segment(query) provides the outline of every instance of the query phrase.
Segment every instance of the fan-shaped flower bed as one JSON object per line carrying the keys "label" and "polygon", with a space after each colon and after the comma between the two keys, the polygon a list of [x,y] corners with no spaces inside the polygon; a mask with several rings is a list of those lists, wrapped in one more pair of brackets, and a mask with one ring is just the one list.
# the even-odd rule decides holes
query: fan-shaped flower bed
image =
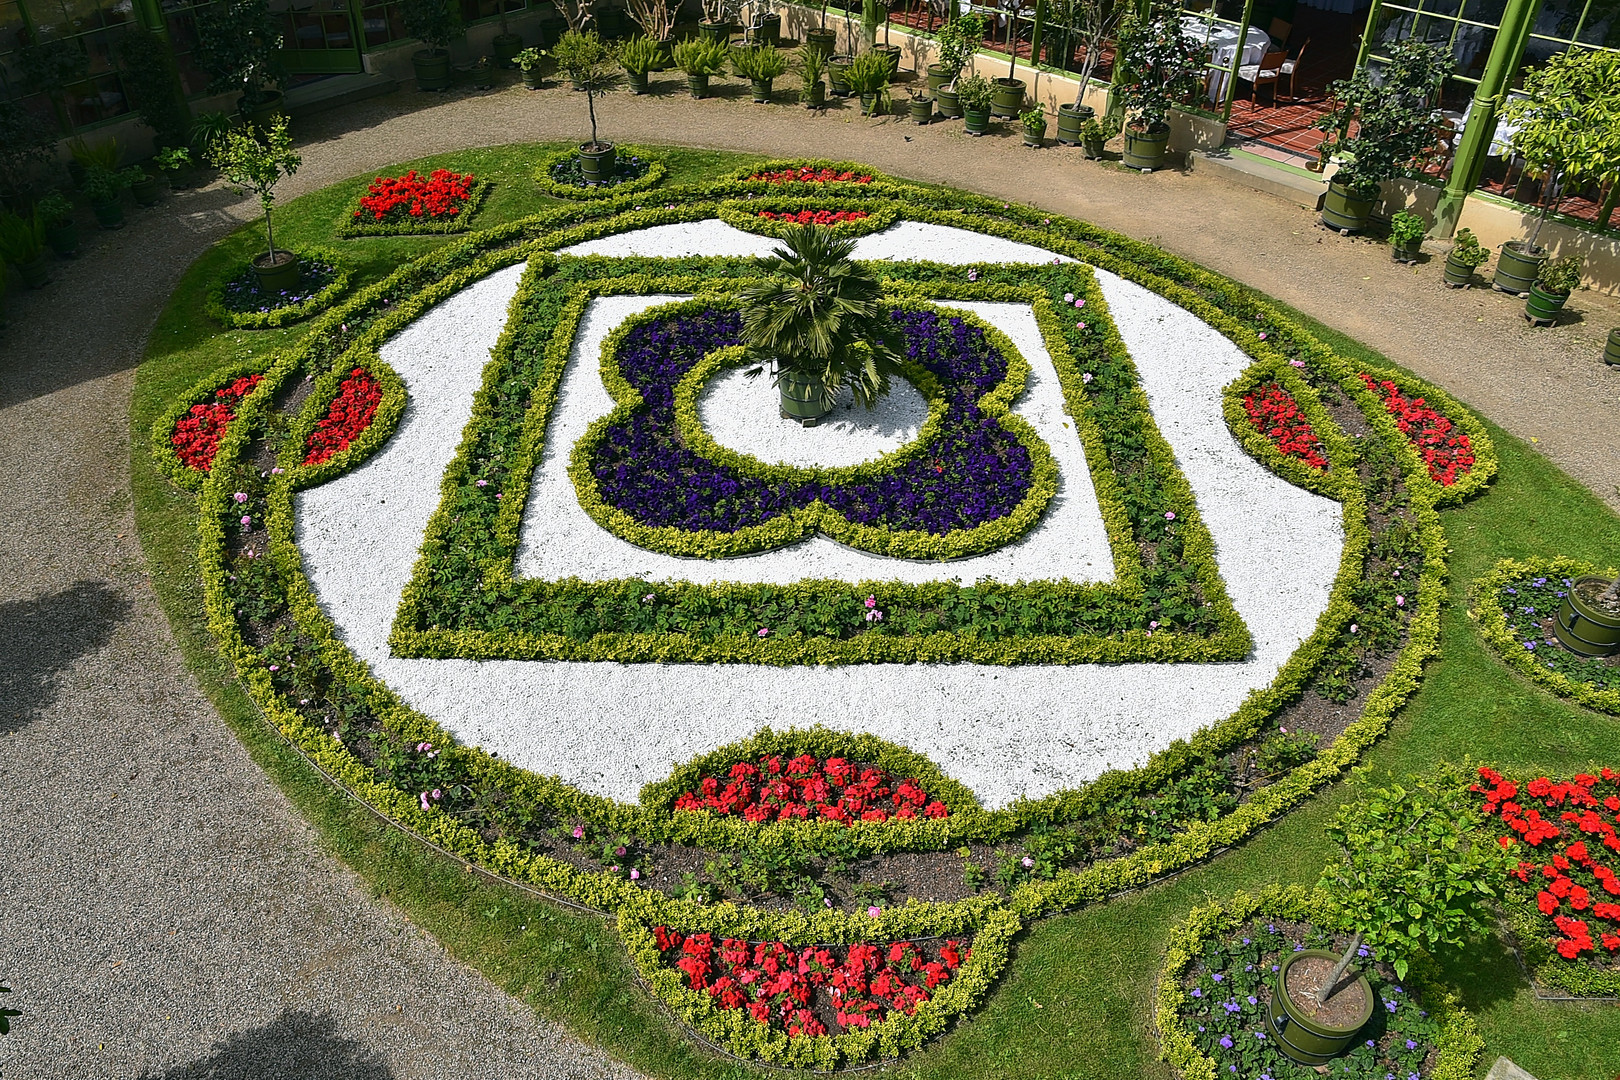
{"label": "fan-shaped flower bed", "polygon": [[1362,372],[1360,377],[1369,390],[1382,399],[1388,412],[1395,418],[1399,429],[1419,452],[1428,467],[1431,478],[1443,486],[1451,486],[1475,464],[1475,456],[1470,437],[1458,430],[1452,421],[1428,405],[1423,397],[1408,397],[1395,382],[1387,380],[1380,381]]}
{"label": "fan-shaped flower bed", "polygon": [[1581,993],[1620,993],[1620,833],[1620,774],[1604,766],[1599,775],[1578,774],[1568,782],[1540,776],[1521,786],[1490,767],[1481,767],[1473,791],[1481,796],[1483,811],[1503,826],[1499,843],[1522,856],[1511,876],[1519,926],[1535,929],[1537,946],[1544,942],[1555,953],[1537,966],[1537,975]]}
{"label": "fan-shaped flower bed", "polygon": [[745,178],[750,181],[761,181],[776,184],[811,183],[850,183],[862,185],[870,184],[873,180],[873,175],[844,169],[803,167],[753,172]]}
{"label": "fan-shaped flower bed", "polygon": [[235,409],[239,402],[256,387],[263,378],[262,373],[237,378],[213,392],[211,400],[193,405],[175,424],[170,443],[182,464],[193,471],[204,473],[210,470],[220,441],[231,421],[235,419]]}
{"label": "fan-shaped flower bed", "polygon": [[297,288],[272,292],[262,291],[251,263],[243,263],[233,275],[209,292],[205,304],[209,316],[228,327],[242,329],[271,328],[291,324],[324,310],[342,293],[348,282],[348,274],[340,266],[335,256],[325,251],[307,251],[298,255],[301,266],[301,277]]}
{"label": "fan-shaped flower bed", "polygon": [[1253,426],[1268,437],[1283,455],[1299,459],[1313,469],[1324,470],[1329,466],[1322,444],[1294,398],[1278,384],[1270,383],[1243,397],[1243,404]]}
{"label": "fan-shaped flower bed", "polygon": [[588,184],[584,178],[577,151],[571,149],[558,152],[542,159],[534,173],[534,180],[543,193],[559,198],[572,199],[595,199],[644,190],[658,184],[667,174],[667,168],[638,147],[619,146],[613,173],[602,183]]}
{"label": "fan-shaped flower bed", "polygon": [[757,212],[759,218],[788,224],[834,226],[849,222],[864,220],[870,216],[867,211],[836,210],[820,210],[804,210],[796,212],[775,212],[766,210]]}
{"label": "fan-shaped flower bed", "polygon": [[455,232],[466,230],[490,185],[488,180],[479,180],[472,173],[462,174],[441,168],[424,177],[414,170],[399,176],[374,178],[357,206],[340,225],[339,234],[349,236]]}
{"label": "fan-shaped flower bed", "polygon": [[333,402],[327,415],[319,421],[307,440],[308,452],[302,464],[313,465],[322,463],[343,450],[371,424],[382,397],[382,388],[378,381],[363,368],[356,367],[341,384],[338,396]]}
{"label": "fan-shaped flower bed", "polygon": [[724,815],[738,815],[755,822],[784,821],[817,817],[849,824],[855,821],[885,821],[890,818],[947,817],[950,812],[943,802],[930,798],[913,777],[898,781],[884,770],[835,757],[822,761],[807,753],[784,762],[779,755],[762,756],[757,763],[737,762],[725,775],[704,777],[697,790],[682,793],[674,803],[677,810],[708,810]]}

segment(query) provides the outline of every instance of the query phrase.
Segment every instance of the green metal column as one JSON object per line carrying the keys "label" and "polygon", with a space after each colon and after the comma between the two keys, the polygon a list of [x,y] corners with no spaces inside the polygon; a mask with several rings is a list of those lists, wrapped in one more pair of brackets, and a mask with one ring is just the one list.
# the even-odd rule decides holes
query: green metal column
{"label": "green metal column", "polygon": [[[1247,35],[1254,8],[1254,0],[1246,0],[1239,30],[1239,41],[1228,69],[1221,118],[1222,124],[1229,124],[1236,89],[1237,71],[1246,47]],[[1273,94],[1276,94],[1276,84],[1273,84]]]}
{"label": "green metal column", "polygon": [[1444,238],[1454,234],[1467,196],[1477,188],[1495,129],[1497,114],[1513,75],[1518,69],[1526,42],[1541,0],[1508,0],[1486,67],[1474,95],[1467,123],[1457,145],[1450,177],[1439,200],[1431,235]]}
{"label": "green metal column", "polygon": [[1374,0],[1369,10],[1358,52],[1355,66],[1357,70],[1364,66],[1370,51],[1375,31],[1376,22],[1381,12],[1382,4],[1381,0]]}
{"label": "green metal column", "polygon": [[1046,20],[1047,4],[1046,0],[1037,0],[1032,25],[1031,48],[1031,68],[1038,68],[1041,62],[1041,48]]}

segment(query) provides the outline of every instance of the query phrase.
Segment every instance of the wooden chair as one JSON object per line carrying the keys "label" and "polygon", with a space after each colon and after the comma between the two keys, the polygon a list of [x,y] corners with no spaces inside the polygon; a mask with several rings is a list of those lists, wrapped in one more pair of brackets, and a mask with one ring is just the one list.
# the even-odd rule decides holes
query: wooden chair
{"label": "wooden chair", "polygon": [[[1289,96],[1291,101],[1298,101],[1295,79],[1296,73],[1310,44],[1311,39],[1307,38],[1300,48],[1295,57],[1283,61],[1279,69],[1280,77],[1289,81]],[[1278,91],[1274,86],[1274,95]]]}
{"label": "wooden chair", "polygon": [[1260,64],[1241,65],[1237,71],[1237,78],[1251,82],[1251,105],[1257,105],[1257,93],[1259,85],[1268,84],[1273,85],[1273,104],[1276,105],[1277,85],[1280,77],[1282,64],[1287,60],[1286,52],[1278,50],[1266,52]]}
{"label": "wooden chair", "polygon": [[1292,23],[1281,18],[1274,18],[1269,25],[1268,33],[1274,43],[1280,48],[1285,46],[1292,29]]}

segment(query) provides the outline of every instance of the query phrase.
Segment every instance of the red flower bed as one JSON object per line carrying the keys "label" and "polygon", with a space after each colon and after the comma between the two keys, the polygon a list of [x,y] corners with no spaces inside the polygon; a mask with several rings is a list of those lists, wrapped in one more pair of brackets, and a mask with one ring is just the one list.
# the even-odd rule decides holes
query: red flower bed
{"label": "red flower bed", "polygon": [[872,176],[868,174],[859,174],[849,170],[841,171],[825,168],[817,170],[806,167],[768,172],[757,172],[747,177],[751,181],[764,181],[777,184],[844,182],[864,185],[872,182]]}
{"label": "red flower bed", "polygon": [[264,377],[260,374],[237,378],[227,386],[215,390],[211,396],[212,400],[194,405],[176,424],[170,441],[180,460],[187,468],[200,472],[209,471],[221,440],[230,422],[235,419],[234,407],[254,389]]}
{"label": "red flower bed", "polygon": [[458,174],[439,168],[425,179],[414,170],[397,177],[376,177],[360,201],[360,208],[353,212],[353,218],[374,223],[393,222],[424,218],[435,220],[457,216],[468,200],[475,177],[471,174]]}
{"label": "red flower bed", "polygon": [[689,988],[708,992],[721,1010],[746,1009],[754,1019],[795,1037],[829,1034],[827,1016],[837,1029],[866,1028],[896,1011],[909,1016],[935,989],[947,983],[972,951],[955,940],[947,940],[932,953],[908,941],[794,949],[781,942],[754,943],[737,939],[716,940],[708,933],[685,936],[658,925],[653,931],[664,962],[682,971]]}
{"label": "red flower bed", "polygon": [[913,778],[894,783],[894,778],[878,768],[862,767],[836,756],[822,761],[806,753],[785,762],[778,756],[763,756],[758,763],[738,762],[723,777],[704,777],[698,790],[681,794],[674,803],[677,810],[710,810],[726,815],[740,815],[753,822],[781,821],[814,817],[844,822],[947,817],[950,811],[941,801],[932,800]]}
{"label": "red flower bed", "polygon": [[1284,455],[1297,458],[1314,469],[1325,470],[1328,464],[1322,445],[1294,399],[1276,383],[1270,383],[1244,396],[1243,403],[1252,425],[1267,436]]}
{"label": "red flower bed", "polygon": [[1620,839],[1615,828],[1620,822],[1620,774],[1605,767],[1599,776],[1578,773],[1570,782],[1556,782],[1540,776],[1521,787],[1488,767],[1478,769],[1483,782],[1470,789],[1483,796],[1483,811],[1490,817],[1499,818],[1508,829],[1498,840],[1507,849],[1523,846],[1533,858],[1521,861],[1512,873],[1519,882],[1534,889],[1537,909],[1558,931],[1549,941],[1561,957],[1573,960],[1586,953],[1620,954]]}
{"label": "red flower bed", "polygon": [[798,224],[812,224],[824,226],[834,226],[847,221],[857,221],[870,217],[869,212],[844,210],[831,211],[823,210],[805,210],[797,212],[782,212],[760,211],[758,215],[762,219]]}
{"label": "red flower bed", "polygon": [[1456,431],[1452,421],[1427,406],[1423,398],[1408,399],[1393,382],[1376,380],[1362,372],[1360,377],[1368,389],[1381,396],[1388,412],[1396,418],[1399,429],[1418,450],[1427,465],[1432,479],[1444,486],[1453,485],[1459,476],[1470,471],[1475,459],[1468,435]]}
{"label": "red flower bed", "polygon": [[341,385],[339,394],[333,402],[326,417],[319,421],[307,440],[308,453],[302,464],[309,465],[321,464],[343,450],[370,425],[382,395],[380,384],[365,369],[356,367]]}

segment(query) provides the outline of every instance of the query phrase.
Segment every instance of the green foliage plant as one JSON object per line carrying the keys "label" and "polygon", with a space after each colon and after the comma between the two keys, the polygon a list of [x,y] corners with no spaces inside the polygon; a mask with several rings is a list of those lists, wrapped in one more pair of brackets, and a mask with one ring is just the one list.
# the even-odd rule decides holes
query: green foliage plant
{"label": "green foliage plant", "polygon": [[115,171],[97,163],[87,167],[82,187],[85,195],[94,204],[104,204],[117,201],[123,192],[141,180],[145,175],[137,166]]}
{"label": "green foliage plant", "polygon": [[206,111],[196,115],[187,132],[187,137],[190,148],[201,158],[205,158],[207,149],[215,142],[238,124],[238,117],[223,111]]}
{"label": "green foliage plant", "polygon": [[982,75],[975,73],[964,79],[957,79],[956,86],[959,102],[965,111],[976,113],[989,112],[994,92],[990,81]]}
{"label": "green foliage plant", "polygon": [[[1452,59],[1445,47],[1410,39],[1389,46],[1390,59],[1376,79],[1366,68],[1359,68],[1350,79],[1337,81],[1328,88],[1333,106],[1318,125],[1330,133],[1321,152],[1345,158],[1332,180],[1359,198],[1375,198],[1382,183],[1428,163],[1436,152],[1433,130],[1440,117],[1434,102],[1442,81],[1452,70]],[[1358,125],[1355,136],[1348,134],[1352,123]]]}
{"label": "green foliage plant", "polygon": [[400,7],[402,20],[407,35],[420,41],[429,51],[441,52],[463,32],[459,4],[452,4],[447,0],[401,0]]}
{"label": "green foliage plant", "polygon": [[40,117],[17,101],[0,101],[0,196],[20,196],[26,188],[34,170],[48,163],[52,158],[56,142],[55,132]]}
{"label": "green foliage plant", "polygon": [[186,130],[191,121],[191,114],[180,89],[180,79],[173,52],[167,41],[144,27],[134,26],[124,32],[117,46],[123,83],[144,123],[156,132],[159,143],[178,145],[184,142]]}
{"label": "green foliage plant", "polygon": [[248,108],[262,104],[287,77],[281,58],[283,41],[281,16],[270,11],[266,0],[220,0],[198,8],[196,15],[198,42],[196,53],[198,63],[213,77],[208,89],[213,93],[239,92]]}
{"label": "green foliage plant", "polygon": [[1080,134],[1082,142],[1105,142],[1118,134],[1120,130],[1119,118],[1106,115],[1089,117],[1081,123]]}
{"label": "green foliage plant", "polygon": [[531,71],[540,67],[548,55],[548,51],[530,46],[522,50],[515,55],[514,62],[522,71]]}
{"label": "green foliage plant", "polygon": [[1489,260],[1490,256],[1489,252],[1479,241],[1476,235],[1469,228],[1462,228],[1456,233],[1449,257],[1471,269],[1475,269]]}
{"label": "green foliage plant", "polygon": [[663,52],[663,47],[659,40],[648,35],[644,34],[628,39],[619,48],[619,60],[625,72],[632,76],[645,76],[659,63]]}
{"label": "green foliage plant", "polygon": [[23,215],[0,211],[0,261],[19,267],[34,262],[43,255],[46,247],[45,231],[47,217],[36,208],[31,214]]}
{"label": "green foliage plant", "polygon": [[1395,247],[1405,247],[1422,240],[1428,229],[1428,224],[1421,216],[1403,210],[1396,213],[1390,221],[1389,238]]}
{"label": "green foliage plant", "polygon": [[1115,82],[1116,92],[1133,128],[1150,132],[1163,130],[1171,107],[1193,101],[1202,90],[1208,60],[1203,47],[1182,32],[1179,8],[1156,2],[1145,17],[1133,14],[1120,22],[1118,36],[1119,73]]}
{"label": "green foliage plant", "polygon": [[552,58],[576,90],[586,94],[591,130],[591,140],[582,150],[606,150],[610,145],[599,142],[593,100],[618,84],[621,77],[621,66],[615,46],[603,41],[594,31],[583,32],[570,29],[551,50]]}
{"label": "green foliage plant", "polygon": [[116,138],[109,138],[92,142],[77,137],[68,141],[68,148],[73,160],[87,170],[97,167],[110,171],[116,171],[123,160],[123,147]]}
{"label": "green foliage plant", "polygon": [[876,113],[886,108],[889,96],[888,92],[893,73],[887,55],[874,51],[868,51],[857,56],[850,62],[845,78],[850,90],[864,98],[872,98],[871,113]]}
{"label": "green foliage plant", "polygon": [[807,99],[815,87],[821,84],[827,70],[827,56],[819,50],[804,46],[797,50],[795,60],[795,67],[800,77],[803,92]]}
{"label": "green foliage plant", "polygon": [[1044,105],[1037,104],[1033,107],[1021,113],[1019,118],[1025,132],[1038,137],[1044,135],[1048,125]]}
{"label": "green foliage plant", "polygon": [[757,81],[767,81],[782,76],[789,68],[788,56],[783,50],[771,45],[751,45],[738,47],[732,50],[732,64],[739,77]]}
{"label": "green foliage plant", "polygon": [[727,46],[721,42],[700,36],[677,44],[672,52],[675,65],[688,75],[703,76],[713,76],[723,72],[729,55]]}
{"label": "green foliage plant", "polygon": [[984,15],[975,12],[955,17],[936,32],[939,66],[944,67],[950,74],[948,85],[955,87],[961,72],[974,56],[983,41],[987,24]]}
{"label": "green foliage plant", "polygon": [[1583,262],[1579,256],[1571,255],[1565,257],[1546,261],[1541,266],[1535,283],[1544,291],[1549,293],[1567,295],[1581,284]]}
{"label": "green foliage plant", "polygon": [[1344,808],[1327,834],[1343,849],[1343,859],[1326,867],[1318,887],[1341,904],[1354,935],[1315,999],[1323,1004],[1337,991],[1363,943],[1391,966],[1404,981],[1414,955],[1460,944],[1490,928],[1488,904],[1500,895],[1500,884],[1513,860],[1485,832],[1483,819],[1468,792],[1469,780],[1455,767],[1444,767],[1433,775],[1417,778],[1409,789],[1397,783]]}
{"label": "green foliage plant", "polygon": [[207,149],[207,160],[231,182],[244,191],[258,196],[264,215],[269,261],[274,264],[277,254],[274,244],[272,216],[275,187],[282,178],[294,175],[302,162],[301,157],[293,148],[286,117],[278,115],[261,136],[251,131],[232,129]]}
{"label": "green foliage plant", "polygon": [[73,216],[73,206],[71,201],[59,191],[53,190],[40,198],[35,205],[35,209],[44,219],[49,226],[72,221]]}

